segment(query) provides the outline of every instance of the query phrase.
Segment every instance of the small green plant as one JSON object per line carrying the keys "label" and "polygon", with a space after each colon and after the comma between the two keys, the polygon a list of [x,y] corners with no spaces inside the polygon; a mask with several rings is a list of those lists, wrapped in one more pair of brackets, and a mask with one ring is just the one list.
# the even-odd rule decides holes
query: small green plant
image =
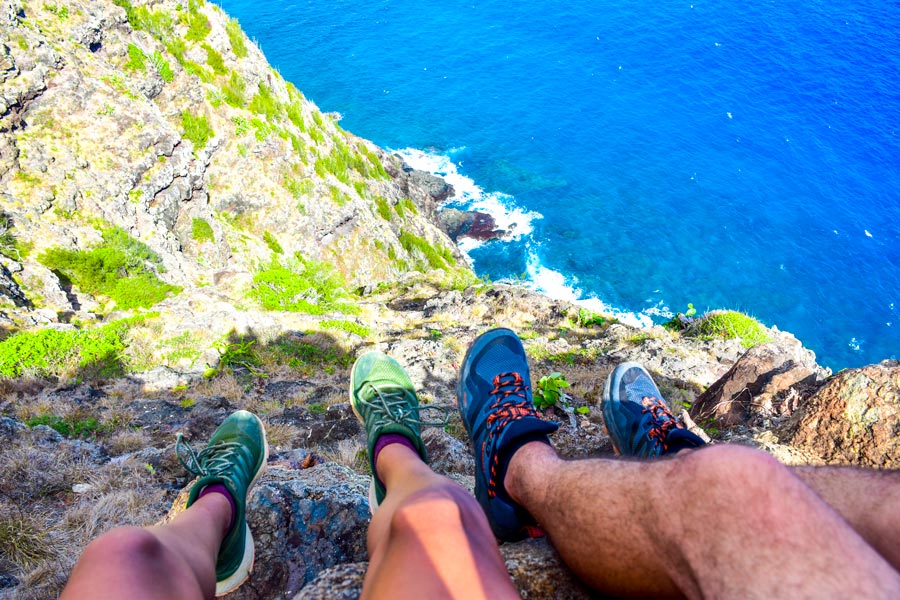
{"label": "small green plant", "polygon": [[100,424],[96,418],[90,418],[74,420],[65,418],[57,415],[50,415],[46,414],[27,419],[26,424],[30,427],[35,427],[37,425],[45,425],[50,427],[65,437],[70,438],[92,438],[108,429]]}
{"label": "small green plant", "polygon": [[590,407],[586,406],[582,406],[574,409],[576,413],[583,415],[586,415],[590,413]]}
{"label": "small green plant", "polygon": [[225,67],[224,60],[221,54],[208,44],[204,43],[201,47],[207,52],[207,63],[213,70],[216,75],[224,75],[228,74],[228,69]]}
{"label": "small green plant", "polygon": [[248,50],[244,39],[244,35],[238,21],[232,18],[228,22],[226,25],[226,30],[232,50],[237,58],[244,58],[248,56]]}
{"label": "small green plant", "polygon": [[146,55],[139,47],[130,42],[127,48],[128,60],[125,65],[125,70],[136,72],[146,72]]}
{"label": "small green plant", "polygon": [[182,409],[189,409],[196,405],[196,401],[194,399],[190,398],[185,398],[181,400],[180,405]]}
{"label": "small green plant", "polygon": [[207,37],[211,30],[211,26],[209,20],[203,13],[197,10],[185,12],[185,20],[187,21],[188,29],[185,38],[190,41],[197,42],[203,41]]}
{"label": "small green plant", "polygon": [[226,103],[235,108],[242,108],[246,105],[245,92],[246,84],[240,75],[234,70],[232,70],[228,81],[221,85],[221,89],[225,96]]}
{"label": "small green plant", "polygon": [[538,382],[534,394],[535,407],[542,410],[558,404],[564,405],[567,404],[567,395],[561,390],[570,387],[563,374],[558,372],[554,372],[549,375],[543,376]]}
{"label": "small green plant", "polygon": [[738,339],[745,348],[750,348],[759,344],[771,341],[771,337],[768,333],[764,325],[757,320],[743,313],[736,311],[717,310],[711,311],[696,319],[685,329],[684,334],[690,337],[696,337],[702,339]]}
{"label": "small green plant", "polygon": [[243,116],[237,115],[239,116],[233,116],[231,120],[235,125],[235,135],[240,136],[248,132],[250,128],[250,124],[247,118]]}
{"label": "small green plant", "polygon": [[602,326],[606,320],[603,316],[582,307],[579,307],[577,316],[573,317],[572,321],[576,324],[582,327],[587,327]]}
{"label": "small green plant", "polygon": [[258,114],[265,115],[266,119],[271,121],[278,115],[280,108],[277,100],[272,93],[271,87],[261,82],[258,89],[258,93],[252,99],[248,108],[253,112]]}
{"label": "small green plant", "polygon": [[202,243],[206,241],[214,242],[214,232],[209,222],[204,219],[195,217],[192,222],[192,238],[199,243]]}
{"label": "small green plant", "polygon": [[184,132],[184,137],[193,143],[195,150],[199,150],[205,147],[208,141],[214,137],[214,133],[206,117],[204,116],[195,116],[185,109],[181,114],[182,122],[182,128]]}
{"label": "small green plant", "polygon": [[441,269],[446,268],[455,264],[455,260],[450,250],[445,247],[435,247],[422,238],[406,231],[401,231],[399,238],[401,244],[406,251],[411,254],[419,254],[424,257],[425,261],[430,268]]}
{"label": "small green plant", "polygon": [[151,64],[165,83],[171,82],[174,78],[174,74],[169,63],[168,62],[159,51],[155,51],[149,58]]}
{"label": "small green plant", "polygon": [[250,340],[240,337],[232,341],[226,337],[218,341],[214,346],[220,355],[219,365],[219,369],[233,371],[234,368],[238,366],[245,368],[254,376],[266,376],[262,372],[258,370],[262,363],[261,359],[254,346],[256,342],[255,340]]}
{"label": "small green plant", "polygon": [[384,197],[379,195],[375,197],[376,211],[380,217],[386,221],[391,221],[392,215],[390,206],[388,202]]}
{"label": "small green plant", "polygon": [[371,334],[371,329],[363,325],[351,321],[341,320],[323,320],[320,324],[323,329],[337,329],[366,338]]}
{"label": "small green plant", "polygon": [[355,315],[360,309],[353,303],[342,278],[326,263],[304,259],[299,253],[283,265],[277,257],[272,259],[271,263],[256,273],[250,296],[260,302],[266,310],[281,310],[314,314],[336,311]]}
{"label": "small green plant", "polygon": [[273,253],[280,254],[284,253],[282,246],[280,245],[278,241],[269,231],[265,231],[263,237],[264,241]]}

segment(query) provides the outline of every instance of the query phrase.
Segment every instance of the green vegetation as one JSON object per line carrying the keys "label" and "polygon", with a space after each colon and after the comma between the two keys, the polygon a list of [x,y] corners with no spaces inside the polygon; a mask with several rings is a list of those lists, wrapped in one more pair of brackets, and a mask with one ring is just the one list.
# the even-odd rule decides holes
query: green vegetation
{"label": "green vegetation", "polygon": [[189,10],[183,13],[180,19],[182,23],[186,24],[188,28],[185,38],[190,41],[198,42],[202,41],[207,37],[211,30],[211,25],[208,19],[203,13],[199,11],[199,3],[191,2]]}
{"label": "green vegetation", "polygon": [[352,199],[349,195],[344,192],[339,186],[330,185],[329,190],[332,200],[339,206],[343,206]]}
{"label": "green vegetation", "polygon": [[526,348],[526,352],[529,357],[536,361],[545,361],[553,363],[563,363],[569,366],[573,366],[576,364],[589,364],[596,360],[599,353],[598,348],[580,348],[558,353],[551,353],[546,347],[538,345],[534,345]]}
{"label": "green vegetation", "polygon": [[223,56],[208,44],[204,43],[201,47],[206,51],[207,57],[207,63],[213,70],[216,75],[224,75],[228,74],[228,70],[225,66]]}
{"label": "green vegetation", "polygon": [[280,109],[280,105],[276,98],[273,96],[271,88],[264,83],[260,83],[257,94],[253,97],[248,108],[253,112],[261,115],[265,115],[266,119],[272,121],[279,115]]}
{"label": "green vegetation", "polygon": [[113,0],[114,4],[125,9],[127,18],[131,26],[136,30],[142,30],[148,32],[159,40],[164,41],[173,37],[174,31],[174,20],[168,13],[161,9],[153,11],[144,6],[134,6],[127,0]]}
{"label": "green vegetation", "polygon": [[379,195],[375,197],[376,210],[377,214],[382,218],[387,221],[391,221],[392,215],[390,206],[387,200],[383,197]]}
{"label": "green vegetation", "polygon": [[168,62],[159,51],[155,51],[149,58],[151,64],[166,84],[174,79],[174,74]]}
{"label": "green vegetation", "polygon": [[248,132],[250,128],[250,124],[247,118],[239,115],[240,116],[233,116],[231,120],[235,125],[235,135],[240,136]]}
{"label": "green vegetation", "polygon": [[127,319],[88,329],[62,330],[49,329],[19,332],[0,342],[0,376],[8,378],[27,376],[60,376],[76,372],[81,376],[113,377],[124,374],[124,366],[121,358],[126,346],[125,337],[130,326],[138,320]]}
{"label": "green vegetation", "polygon": [[363,337],[368,337],[371,333],[371,329],[363,325],[351,321],[341,320],[323,320],[320,325],[323,329],[336,329],[340,330]]}
{"label": "green vegetation", "polygon": [[204,148],[209,140],[215,135],[206,116],[194,116],[188,110],[182,111],[182,127],[184,131],[184,137],[192,142],[196,151]]}
{"label": "green vegetation", "polygon": [[137,46],[130,42],[127,49],[128,56],[128,60],[125,65],[125,69],[129,71],[140,72],[146,72],[146,65],[145,61],[146,57],[145,53]]}
{"label": "green vegetation", "polygon": [[39,261],[62,276],[83,291],[92,295],[108,297],[115,302],[116,308],[124,310],[151,306],[163,300],[170,294],[180,293],[181,288],[161,282],[147,264],[161,265],[159,257],[143,243],[130,237],[126,232],[117,227],[103,231],[103,242],[97,247],[87,250],[69,250],[61,248],[51,248],[38,257]]}
{"label": "green vegetation", "polygon": [[570,320],[576,325],[588,328],[596,326],[603,326],[607,321],[614,322],[614,319],[609,319],[597,313],[591,311],[582,307],[578,311],[577,315],[570,315]]}
{"label": "green vegetation", "polygon": [[408,198],[404,198],[399,201],[394,207],[395,211],[401,219],[405,219],[405,213],[409,212],[413,214],[418,214],[418,211],[414,203]]}
{"label": "green vegetation", "polygon": [[765,327],[757,320],[743,313],[735,311],[717,311],[709,312],[693,321],[684,331],[685,335],[702,339],[738,339],[746,349],[772,340]]}
{"label": "green vegetation", "polygon": [[447,248],[433,246],[424,239],[406,231],[401,231],[399,238],[402,246],[409,253],[413,255],[417,253],[423,256],[429,267],[437,269],[444,269],[454,265],[455,261],[451,251]]}
{"label": "green vegetation", "polygon": [[298,253],[284,265],[277,258],[273,258],[270,264],[256,273],[250,296],[261,303],[266,310],[281,310],[314,314],[322,314],[335,311],[347,314],[357,314],[359,310],[346,290],[344,281],[338,273],[334,272],[330,264],[305,259]]}
{"label": "green vegetation", "polygon": [[283,254],[283,249],[276,238],[268,231],[265,231],[263,237],[264,241],[273,253],[279,254]]}
{"label": "green vegetation", "polygon": [[94,437],[98,434],[111,429],[109,426],[101,425],[96,418],[75,419],[71,418],[65,418],[59,415],[43,414],[43,415],[32,417],[26,421],[26,425],[33,428],[37,425],[45,425],[50,427],[65,437],[70,438],[87,438]]}
{"label": "green vegetation", "polygon": [[232,70],[228,81],[221,85],[222,92],[224,93],[226,103],[235,108],[244,108],[246,100],[244,95],[246,84],[239,74],[234,70]]}
{"label": "green vegetation", "polygon": [[199,243],[202,243],[206,241],[214,242],[214,232],[209,222],[204,219],[195,217],[192,222],[192,238]]}
{"label": "green vegetation", "polygon": [[538,382],[534,392],[534,399],[535,407],[542,410],[558,404],[556,403],[566,404],[566,395],[562,390],[570,386],[564,375],[558,372],[554,372],[549,375],[543,376]]}
{"label": "green vegetation", "polygon": [[226,30],[232,50],[237,58],[244,58],[248,56],[248,50],[244,40],[244,35],[238,22],[236,19],[232,18],[228,22],[226,26]]}

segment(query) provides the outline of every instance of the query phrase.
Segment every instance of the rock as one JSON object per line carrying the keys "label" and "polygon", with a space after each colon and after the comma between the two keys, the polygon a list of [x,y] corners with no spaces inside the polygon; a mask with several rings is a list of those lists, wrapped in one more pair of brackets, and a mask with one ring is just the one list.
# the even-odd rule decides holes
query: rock
{"label": "rock", "polygon": [[444,475],[461,474],[474,476],[475,466],[474,459],[468,445],[458,440],[442,429],[436,428],[426,428],[422,433],[422,439],[425,444],[431,468],[436,472]]}
{"label": "rock", "polygon": [[497,229],[495,219],[489,214],[478,211],[462,211],[455,209],[450,208],[439,211],[438,215],[441,225],[453,241],[457,241],[461,236],[483,241],[502,238],[507,232],[501,229]]}
{"label": "rock", "polygon": [[747,423],[760,414],[767,416],[789,414],[794,408],[790,403],[782,401],[782,394],[798,383],[815,383],[818,370],[813,353],[795,340],[791,343],[770,342],[758,345],[748,350],[726,374],[701,394],[691,407],[690,414],[699,423],[715,420],[718,426],[731,426]]}
{"label": "rock", "polygon": [[546,538],[542,538],[501,545],[500,551],[513,582],[524,600],[537,600],[588,599],[597,596],[580,582],[563,563],[558,554]]}
{"label": "rock", "polygon": [[798,423],[791,425],[781,437],[793,446],[819,457],[827,463],[889,468],[900,468],[900,361],[884,361],[880,364],[842,371],[832,378],[804,403]]}
{"label": "rock", "polygon": [[28,427],[24,424],[8,417],[0,417],[0,439],[8,441],[15,438],[28,431]]}
{"label": "rock", "polygon": [[412,170],[409,175],[410,182],[415,186],[420,188],[438,204],[443,202],[454,195],[455,191],[453,187],[443,179],[437,176],[427,172],[419,170]]}
{"label": "rock", "polygon": [[228,598],[273,600],[293,597],[308,583],[327,568],[343,563],[359,562],[366,559],[366,534],[370,515],[367,497],[368,479],[334,463],[325,463],[299,471],[271,467],[252,493],[248,505],[248,521],[256,543],[256,563],[251,579]]}
{"label": "rock", "polygon": [[358,562],[338,565],[323,571],[318,577],[308,584],[292,600],[357,600],[360,596],[368,562]]}

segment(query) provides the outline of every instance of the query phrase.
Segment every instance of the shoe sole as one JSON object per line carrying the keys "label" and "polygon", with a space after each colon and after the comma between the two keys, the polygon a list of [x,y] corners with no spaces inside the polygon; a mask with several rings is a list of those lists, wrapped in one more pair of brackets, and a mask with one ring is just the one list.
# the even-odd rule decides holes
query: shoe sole
{"label": "shoe sole", "polygon": [[[249,526],[245,521],[246,532],[245,539],[245,547],[242,562],[232,575],[216,584],[215,596],[220,597],[235,590],[248,580],[253,569],[255,558],[255,547]],[[266,469],[269,451],[264,425],[258,416],[254,415],[263,433],[264,452],[261,464],[247,489],[248,495]]]}
{"label": "shoe sole", "polygon": [[620,364],[609,373],[602,396],[601,405],[601,410],[604,420],[604,428],[609,438],[616,456],[623,456],[616,443],[610,430],[609,423],[614,422],[610,414],[612,402],[612,390],[617,388],[619,383],[619,377],[614,377],[617,373],[625,373],[629,368],[638,367],[645,371],[640,363],[632,362],[626,362]]}

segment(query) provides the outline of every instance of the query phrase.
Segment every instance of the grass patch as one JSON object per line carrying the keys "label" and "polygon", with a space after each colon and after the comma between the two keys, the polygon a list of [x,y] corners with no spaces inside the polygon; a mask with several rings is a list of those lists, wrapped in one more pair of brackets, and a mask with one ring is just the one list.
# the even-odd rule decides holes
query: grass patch
{"label": "grass patch", "polygon": [[192,236],[194,240],[200,243],[207,241],[214,242],[214,232],[209,222],[201,218],[194,218],[192,222]]}
{"label": "grass patch", "polygon": [[263,237],[264,241],[273,253],[278,254],[283,254],[284,252],[282,247],[277,240],[269,231],[265,231]]}
{"label": "grass patch", "polygon": [[248,108],[253,112],[261,115],[265,115],[266,119],[272,121],[278,116],[280,109],[278,100],[273,96],[271,88],[264,83],[260,83],[257,94],[252,99]]}
{"label": "grass patch", "polygon": [[301,255],[297,254],[285,264],[275,257],[268,266],[257,272],[250,295],[268,310],[280,310],[313,314],[322,314],[335,311],[347,314],[357,314],[360,310],[353,302],[342,278],[329,264],[305,259]]}
{"label": "grass patch", "polygon": [[387,200],[383,197],[379,195],[375,199],[376,211],[379,216],[386,221],[391,221],[392,215],[390,206]]}
{"label": "grass patch", "polygon": [[205,147],[207,143],[214,135],[213,131],[206,116],[195,116],[185,109],[181,114],[182,122],[182,128],[184,132],[184,137],[193,143],[195,150],[199,150]]}
{"label": "grass patch", "polygon": [[66,282],[70,282],[83,291],[92,295],[106,297],[114,301],[117,308],[124,310],[151,306],[161,301],[171,294],[178,294],[182,288],[162,282],[148,265],[161,265],[159,256],[143,243],[130,237],[124,230],[113,228],[103,232],[103,242],[97,247],[87,250],[70,250],[59,248],[51,248],[38,257],[39,262],[61,275]]}
{"label": "grass patch", "polygon": [[226,103],[235,108],[242,108],[246,105],[245,92],[246,84],[240,75],[236,71],[232,70],[228,81],[222,84],[221,89],[225,97]]}
{"label": "grass patch", "polygon": [[127,48],[128,60],[125,65],[125,70],[136,72],[146,72],[146,55],[139,47],[130,42]]}
{"label": "grass patch", "polygon": [[155,51],[149,58],[151,64],[165,83],[171,82],[174,78],[174,73],[169,63],[168,62],[159,51]]}
{"label": "grass patch", "polygon": [[230,19],[226,25],[226,31],[233,52],[238,59],[248,57],[248,50],[243,33],[238,21],[235,18]]}
{"label": "grass patch", "polygon": [[320,324],[323,329],[335,329],[343,331],[363,337],[368,337],[371,333],[371,329],[363,325],[351,321],[341,320],[323,320]]}
{"label": "grass patch", "polygon": [[421,255],[429,267],[437,269],[444,269],[455,264],[454,257],[449,249],[442,247],[435,247],[424,239],[406,231],[401,231],[399,239],[404,249],[411,255]]}
{"label": "grass patch", "polygon": [[110,426],[101,425],[96,418],[74,419],[68,419],[58,415],[44,414],[30,418],[25,423],[32,428],[38,425],[45,425],[50,427],[65,437],[70,438],[90,438],[95,437],[98,433],[102,433],[110,430]]}
{"label": "grass patch", "polygon": [[745,348],[750,348],[759,344],[771,341],[771,337],[762,323],[752,317],[737,311],[717,311],[709,312],[697,319],[684,330],[684,335],[701,339],[738,339]]}
{"label": "grass patch", "polygon": [[207,57],[207,63],[216,75],[224,75],[228,74],[228,69],[225,67],[224,60],[221,54],[208,44],[204,43],[201,47],[206,51]]}
{"label": "grass patch", "polygon": [[95,377],[111,377],[123,375],[126,368],[122,358],[126,345],[125,336],[128,330],[139,319],[125,319],[94,328],[62,331],[51,329],[19,332],[0,342],[0,377],[16,378],[28,375],[35,376],[60,376],[76,373],[80,376]]}

